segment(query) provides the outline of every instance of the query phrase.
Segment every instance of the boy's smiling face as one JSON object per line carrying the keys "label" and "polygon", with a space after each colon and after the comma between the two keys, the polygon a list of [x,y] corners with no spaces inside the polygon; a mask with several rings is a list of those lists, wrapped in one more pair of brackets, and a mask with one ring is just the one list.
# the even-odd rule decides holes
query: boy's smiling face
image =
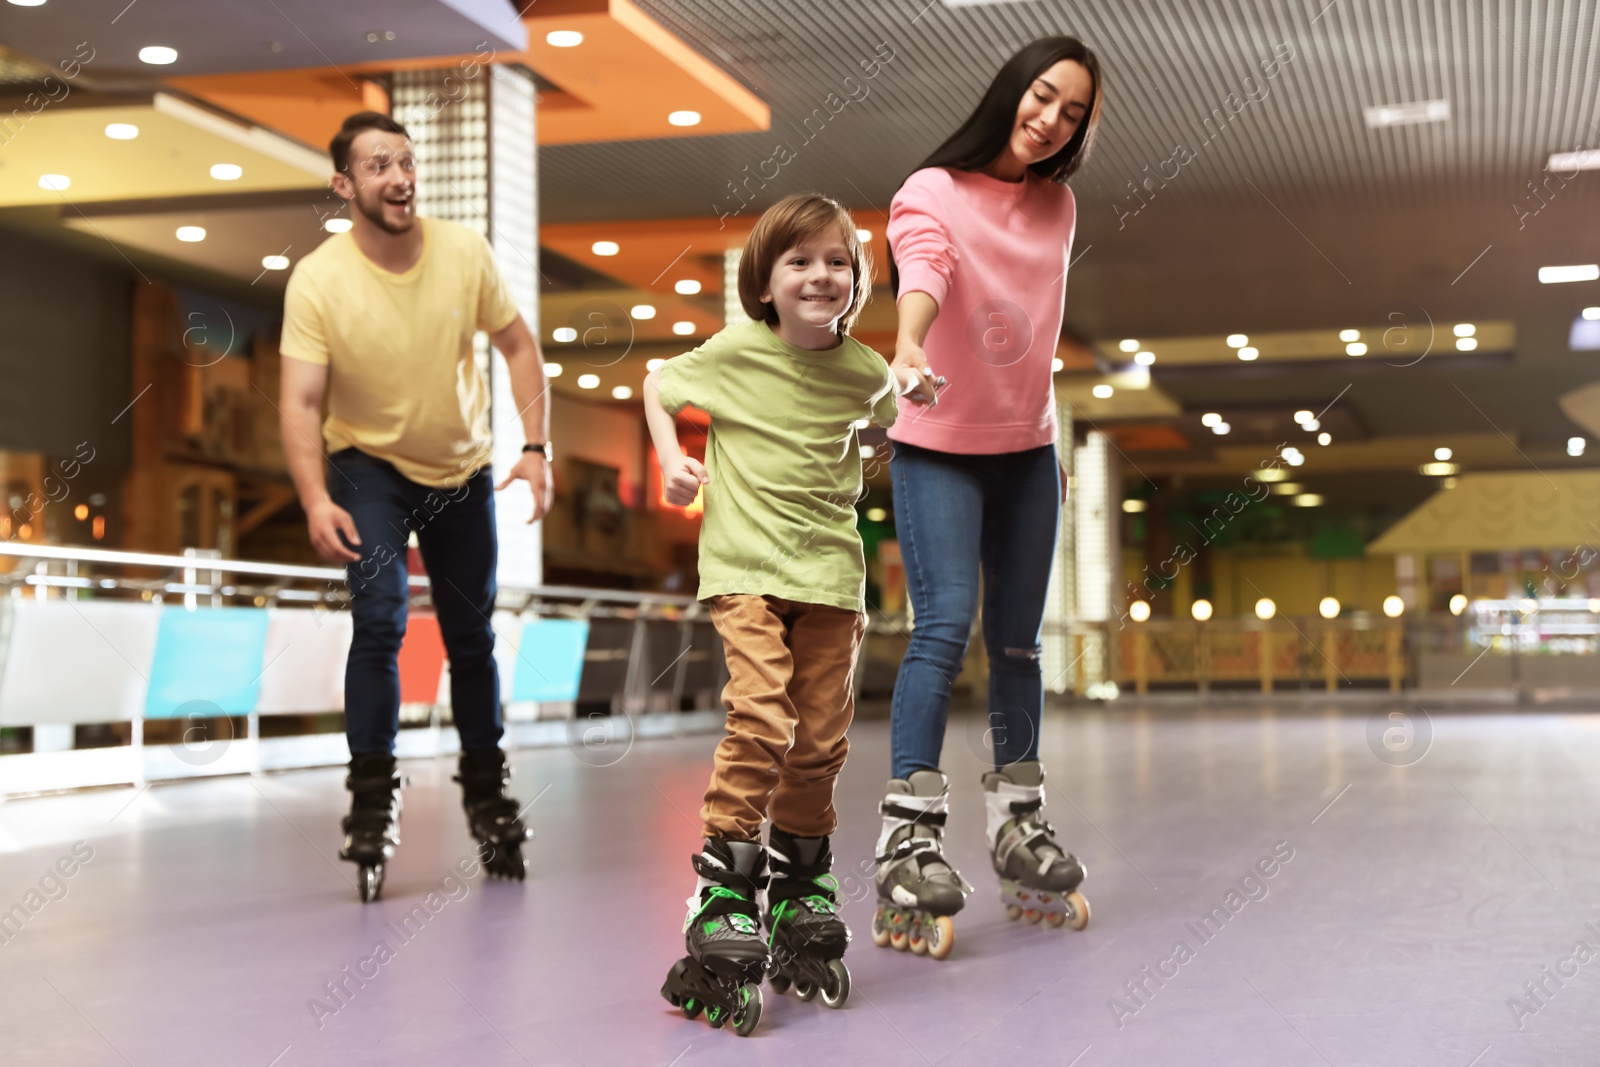
{"label": "boy's smiling face", "polygon": [[850,307],[854,291],[851,251],[842,234],[829,229],[808,236],[778,256],[761,300],[774,306],[779,321],[775,331],[788,342],[804,347],[830,347],[837,339],[838,322]]}

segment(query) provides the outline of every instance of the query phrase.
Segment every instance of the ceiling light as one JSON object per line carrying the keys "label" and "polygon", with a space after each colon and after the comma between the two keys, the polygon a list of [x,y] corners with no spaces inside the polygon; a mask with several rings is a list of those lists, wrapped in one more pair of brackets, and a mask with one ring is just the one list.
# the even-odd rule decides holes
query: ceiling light
{"label": "ceiling light", "polygon": [[573,30],[556,30],[549,32],[546,36],[546,40],[549,45],[559,48],[568,48],[575,47],[583,43],[584,38],[581,32]]}
{"label": "ceiling light", "polygon": [[1470,323],[1457,324],[1453,328],[1453,332],[1456,337],[1469,337],[1475,335],[1475,325]]}
{"label": "ceiling light", "polygon": [[656,314],[656,309],[653,305],[645,304],[641,304],[630,307],[630,315],[634,318],[640,320],[649,320],[654,318]]}
{"label": "ceiling light", "polygon": [[1367,106],[1363,109],[1366,126],[1375,129],[1395,126],[1448,121],[1450,117],[1450,102],[1444,99],[1438,99],[1390,105]]}
{"label": "ceiling light", "polygon": [[873,236],[872,231],[868,229],[857,229],[856,232],[857,239],[863,243],[872,241]]}
{"label": "ceiling light", "polygon": [[1295,422],[1303,425],[1306,421],[1311,420],[1314,416],[1312,412],[1306,409],[1302,409],[1296,411],[1293,417]]}
{"label": "ceiling light", "polygon": [[1285,481],[1288,473],[1277,467],[1264,467],[1255,472],[1254,477],[1259,481],[1265,483],[1279,483]]}
{"label": "ceiling light", "polygon": [[564,373],[564,368],[562,364],[557,362],[547,362],[542,366],[546,377],[559,377]]}
{"label": "ceiling light", "polygon": [[1300,424],[1303,429],[1308,432],[1317,432],[1320,428],[1320,420],[1314,418],[1305,421]]}
{"label": "ceiling light", "polygon": [[631,387],[624,385],[620,385],[612,388],[612,395],[615,399],[622,400],[627,400],[632,397],[633,391]]}
{"label": "ceiling light", "polygon": [[324,224],[325,231],[334,234],[349,232],[352,228],[352,220],[343,218],[329,218]]}
{"label": "ceiling light", "polygon": [[147,46],[140,49],[138,56],[142,62],[153,65],[168,65],[174,63],[178,57],[177,51],[171,47],[163,46]]}
{"label": "ceiling light", "polygon": [[682,336],[692,335],[695,331],[695,324],[690,321],[681,321],[673,323],[672,330],[675,335]]}
{"label": "ceiling light", "polygon": [[1325,430],[1317,435],[1317,444],[1322,445],[1329,445],[1333,444],[1333,435]]}
{"label": "ceiling light", "polygon": [[1457,474],[1460,470],[1459,465],[1448,462],[1432,462],[1423,464],[1419,468],[1419,473],[1432,477],[1443,477]]}
{"label": "ceiling light", "polygon": [[1191,606],[1191,615],[1196,621],[1204,622],[1210,619],[1213,613],[1213,607],[1210,601],[1203,598],[1194,601]]}
{"label": "ceiling light", "polygon": [[576,340],[577,336],[577,332],[575,328],[569,327],[561,327],[555,329],[552,334],[553,339],[559,343],[569,343]]}
{"label": "ceiling light", "polygon": [[1292,504],[1297,507],[1308,508],[1321,506],[1325,500],[1321,495],[1313,493],[1302,493],[1292,498]]}
{"label": "ceiling light", "polygon": [[1360,339],[1360,331],[1356,329],[1345,329],[1340,331],[1339,336],[1340,341],[1346,343],[1356,341]]}
{"label": "ceiling light", "polygon": [[1448,447],[1438,447],[1433,451],[1434,459],[1441,462],[1446,462],[1452,459],[1453,455],[1452,449]]}
{"label": "ceiling light", "polygon": [[1547,171],[1563,173],[1573,171],[1600,169],[1600,150],[1587,149],[1550,155],[1547,161]]}
{"label": "ceiling light", "polygon": [[1131,514],[1144,513],[1147,509],[1147,501],[1136,499],[1129,499],[1122,502],[1122,508],[1123,512]]}
{"label": "ceiling light", "polygon": [[1600,265],[1592,264],[1574,265],[1543,267],[1538,270],[1539,282],[1546,284],[1589,281],[1600,279]]}
{"label": "ceiling light", "polygon": [[1582,437],[1570,437],[1567,442],[1567,452],[1569,456],[1576,457],[1583,455],[1586,447],[1586,440]]}
{"label": "ceiling light", "polygon": [[1600,306],[1584,308],[1581,314],[1584,320],[1593,321],[1600,320]]}
{"label": "ceiling light", "polygon": [[1146,350],[1140,350],[1135,354],[1134,359],[1136,364],[1147,367],[1154,364],[1156,357],[1153,352]]}
{"label": "ceiling light", "polygon": [[1468,599],[1464,594],[1458,593],[1451,596],[1448,606],[1452,615],[1458,616],[1465,610],[1468,605]]}
{"label": "ceiling light", "polygon": [[1474,351],[1478,345],[1477,339],[1472,337],[1458,337],[1455,342],[1455,347],[1460,351]]}
{"label": "ceiling light", "polygon": [[862,444],[858,446],[861,458],[866,459],[874,458],[876,451],[875,446],[868,444]]}
{"label": "ceiling light", "polygon": [[1214,412],[1209,412],[1201,416],[1201,425],[1208,427],[1212,427],[1222,422],[1222,416]]}
{"label": "ceiling light", "polygon": [[1292,496],[1298,495],[1303,491],[1303,487],[1300,483],[1292,482],[1281,482],[1273,487],[1272,492],[1277,495]]}
{"label": "ceiling light", "polygon": [[213,179],[224,181],[233,181],[242,177],[242,167],[236,164],[228,163],[219,163],[211,166],[209,173]]}
{"label": "ceiling light", "polygon": [[1142,623],[1149,619],[1151,612],[1151,608],[1148,602],[1141,600],[1136,600],[1129,605],[1128,614],[1136,622]]}
{"label": "ceiling light", "polygon": [[1240,333],[1229,334],[1225,341],[1229,347],[1236,348],[1241,348],[1248,344],[1248,336]]}
{"label": "ceiling light", "polygon": [[666,363],[665,359],[657,357],[649,359],[646,364],[646,370],[652,372],[658,369]]}
{"label": "ceiling light", "polygon": [[619,246],[616,242],[610,241],[596,241],[591,246],[592,253],[598,256],[614,256],[618,254],[620,250]]}
{"label": "ceiling light", "polygon": [[674,283],[674,291],[680,295],[695,295],[701,292],[702,288],[700,281],[692,279],[681,279]]}
{"label": "ceiling light", "polygon": [[269,255],[262,258],[261,264],[264,269],[276,271],[286,269],[290,266],[290,261],[288,257],[281,255]]}
{"label": "ceiling light", "polygon": [[1052,373],[1060,373],[1064,368],[1065,365],[1063,360],[1057,357],[1052,360]]}
{"label": "ceiling light", "polygon": [[70,187],[71,181],[68,176],[56,174],[44,174],[38,180],[39,188],[51,191],[64,191]]}
{"label": "ceiling light", "polygon": [[1257,359],[1259,355],[1259,350],[1251,346],[1246,346],[1238,349],[1238,358],[1243,361],[1253,361]]}
{"label": "ceiling light", "polygon": [[887,520],[888,514],[885,508],[878,507],[875,507],[866,509],[865,516],[869,522],[883,522]]}
{"label": "ceiling light", "polygon": [[1335,597],[1329,596],[1321,599],[1318,606],[1319,614],[1325,619],[1333,619],[1339,614],[1341,605]]}
{"label": "ceiling light", "polygon": [[669,124],[679,127],[690,127],[700,124],[702,117],[699,112],[691,110],[678,110],[670,113],[668,117]]}
{"label": "ceiling light", "polygon": [[1119,347],[1122,352],[1136,352],[1140,346],[1138,341],[1134,339],[1124,339],[1119,342]]}
{"label": "ceiling light", "polygon": [[15,6],[32,7],[42,6],[47,0],[9,0],[9,2]]}
{"label": "ceiling light", "polygon": [[1346,345],[1346,354],[1355,358],[1366,354],[1368,349],[1367,345],[1363,342],[1356,341]]}
{"label": "ceiling light", "polygon": [[1270,598],[1262,597],[1255,604],[1254,610],[1257,618],[1263,621],[1272,619],[1276,613],[1276,605]]}
{"label": "ceiling light", "polygon": [[203,241],[206,236],[206,230],[199,226],[182,226],[177,228],[175,236],[178,240],[187,243],[197,243]]}
{"label": "ceiling light", "polygon": [[583,389],[594,389],[598,387],[600,383],[599,376],[591,373],[578,376],[577,385]]}
{"label": "ceiling light", "polygon": [[1231,430],[1231,424],[1224,421],[1218,423],[1212,427],[1213,433],[1220,436],[1228,434]]}
{"label": "ceiling light", "polygon": [[140,132],[137,125],[126,123],[111,123],[106,126],[104,132],[107,137],[118,140],[131,140],[136,138]]}
{"label": "ceiling light", "polygon": [[1303,454],[1296,451],[1291,453],[1286,449],[1283,454],[1283,458],[1293,467],[1301,466],[1305,461]]}
{"label": "ceiling light", "polygon": [[1382,609],[1385,615],[1390,618],[1398,618],[1403,614],[1405,607],[1404,601],[1397,595],[1391,595],[1386,597],[1382,603]]}
{"label": "ceiling light", "polygon": [[1114,392],[1113,387],[1107,384],[1097,384],[1092,389],[1092,394],[1095,398],[1102,399],[1108,399],[1113,396]]}

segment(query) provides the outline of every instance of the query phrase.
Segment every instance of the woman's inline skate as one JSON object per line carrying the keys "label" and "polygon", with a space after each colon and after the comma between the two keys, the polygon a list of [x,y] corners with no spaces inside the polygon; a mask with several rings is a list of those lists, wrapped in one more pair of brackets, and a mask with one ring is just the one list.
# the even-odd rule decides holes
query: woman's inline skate
{"label": "woman's inline skate", "polygon": [[456,779],[462,786],[463,805],[468,818],[469,832],[479,843],[480,857],[490,877],[521,881],[526,877],[527,863],[522,854],[522,844],[533,835],[521,820],[518,800],[504,792],[513,774],[502,749],[469,749],[461,751]]}
{"label": "woman's inline skate", "polygon": [[948,779],[938,770],[917,770],[906,779],[890,779],[880,811],[885,817],[876,850],[878,903],[872,926],[873,943],[944,960],[953,948],[955,931],[952,916],[960,911],[972,887],[941,854],[942,838],[948,807]]}
{"label": "woman's inline skate", "polygon": [[1034,925],[1043,920],[1053,927],[1067,926],[1082,931],[1091,916],[1087,900],[1077,890],[1087,873],[1082,863],[1055,842],[1051,825],[1042,817],[1044,772],[1039,760],[1012,763],[1002,770],[983,775],[987,813],[987,834],[991,845],[993,866],[1001,880],[1001,898],[1010,919],[1023,918]]}
{"label": "woman's inline skate", "polygon": [[842,1007],[850,992],[850,974],[842,958],[851,938],[850,930],[838,913],[838,883],[831,873],[831,853],[828,837],[798,838],[774,826],[769,833],[770,875],[765,916],[772,959],[770,984],[779,995],[792,987],[801,1001],[810,1001],[820,990],[824,1004],[832,1008]]}
{"label": "woman's inline skate", "polygon": [[344,838],[340,853],[341,859],[359,864],[358,891],[362,902],[374,902],[380,896],[387,861],[392,860],[399,842],[398,821],[402,809],[401,790],[405,782],[397,772],[395,756],[387,754],[360,754],[351,757],[346,783],[351,795],[351,812],[341,820]]}
{"label": "woman's inline skate", "polygon": [[703,852],[691,858],[698,880],[693,895],[687,900],[688,912],[684,925],[688,954],[673,965],[660,993],[690,1020],[703,1013],[714,1029],[731,1021],[736,1034],[747,1037],[758,1025],[762,1011],[761,983],[769,960],[767,944],[761,934],[758,895],[767,886],[767,852],[759,841],[740,841],[708,837]]}

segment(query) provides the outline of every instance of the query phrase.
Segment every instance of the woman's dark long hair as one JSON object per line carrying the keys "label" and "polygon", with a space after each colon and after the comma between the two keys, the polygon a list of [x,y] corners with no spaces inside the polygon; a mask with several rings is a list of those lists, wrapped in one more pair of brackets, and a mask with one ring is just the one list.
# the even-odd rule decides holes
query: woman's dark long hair
{"label": "woman's dark long hair", "polygon": [[[1091,78],[1091,100],[1087,114],[1065,146],[1053,156],[1030,165],[1027,169],[1040,177],[1063,184],[1084,163],[1092,146],[1100,114],[1102,77],[1098,58],[1077,38],[1061,36],[1037,39],[1017,52],[1003,65],[968,119],[912,171],[938,166],[969,172],[982,170],[1000,156],[1008,144],[1013,131],[1020,102],[1035,80],[1060,61],[1072,61],[1084,66]],[[898,296],[898,274],[891,247],[889,259],[891,290]]]}

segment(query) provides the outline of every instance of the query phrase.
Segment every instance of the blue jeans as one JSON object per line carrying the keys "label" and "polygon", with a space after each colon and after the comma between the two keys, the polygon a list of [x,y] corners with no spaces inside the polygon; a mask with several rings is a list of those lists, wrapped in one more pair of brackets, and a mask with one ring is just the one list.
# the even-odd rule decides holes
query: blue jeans
{"label": "blue jeans", "polygon": [[1054,445],[1021,452],[985,455],[943,453],[895,442],[891,464],[896,525],[915,619],[910,643],[900,667],[891,709],[892,777],[903,778],[918,769],[939,768],[953,681],[962,669],[982,584],[982,624],[990,671],[987,735],[997,768],[1037,757],[1043,698],[1040,655],[1042,621],[1060,514],[1060,474]]}
{"label": "blue jeans", "polygon": [[387,462],[349,447],[332,455],[329,489],[336,503],[351,514],[361,539],[362,560],[346,565],[354,629],[345,678],[346,731],[351,754],[392,754],[399,725],[400,685],[398,655],[407,624],[407,544],[414,530],[432,584],[432,598],[450,665],[452,712],[463,748],[496,748],[503,733],[491,617],[495,600],[497,548],[492,478],[486,467],[454,489],[436,489],[408,480]]}

